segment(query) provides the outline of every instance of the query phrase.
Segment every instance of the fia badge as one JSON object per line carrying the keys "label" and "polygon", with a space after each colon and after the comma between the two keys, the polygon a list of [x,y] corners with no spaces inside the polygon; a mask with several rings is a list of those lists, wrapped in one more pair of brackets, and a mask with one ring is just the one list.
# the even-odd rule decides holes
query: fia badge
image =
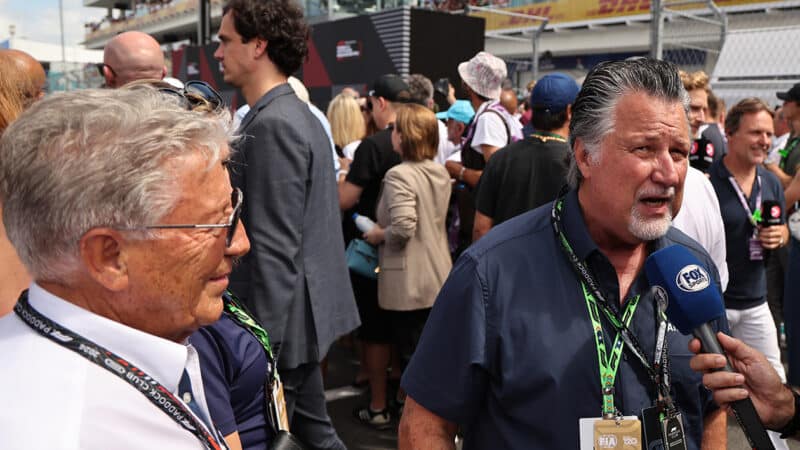
{"label": "fia badge", "polygon": [[687,449],[681,415],[682,414],[678,413],[667,417],[662,421],[662,430],[664,442],[664,450],[685,450]]}
{"label": "fia badge", "polygon": [[642,450],[641,439],[641,423],[638,419],[632,420],[620,419],[612,420],[599,420],[594,423],[594,437],[593,442],[595,450]]}
{"label": "fia badge", "polygon": [[272,385],[271,393],[272,397],[271,406],[273,410],[270,412],[274,415],[278,429],[287,431],[289,430],[288,415],[284,395],[283,384],[277,376]]}

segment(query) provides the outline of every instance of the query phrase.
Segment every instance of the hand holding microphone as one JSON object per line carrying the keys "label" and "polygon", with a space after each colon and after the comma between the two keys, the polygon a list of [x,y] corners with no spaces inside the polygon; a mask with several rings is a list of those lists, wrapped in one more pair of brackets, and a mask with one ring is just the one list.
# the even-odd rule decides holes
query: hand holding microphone
{"label": "hand holding microphone", "polygon": [[783,385],[779,376],[763,354],[745,344],[739,340],[728,336],[720,332],[717,337],[733,368],[740,373],[722,371],[728,362],[724,356],[715,354],[701,353],[701,345],[698,339],[692,340],[688,349],[697,354],[690,361],[690,366],[693,370],[703,373],[703,384],[712,391],[715,401],[724,408],[736,401],[750,398],[760,418],[766,427],[777,430],[785,426],[794,415],[794,400],[791,391]]}
{"label": "hand holding microphone", "polygon": [[[666,313],[670,322],[683,334],[693,334],[699,340],[703,352],[711,354],[707,359],[714,364],[714,368],[727,373],[718,376],[729,383],[742,382],[724,356],[724,351],[710,323],[726,315],[720,292],[713,283],[706,269],[701,262],[682,246],[675,245],[657,251],[650,255],[645,262],[645,270],[651,285],[659,287],[668,298]],[[746,396],[739,398],[731,398],[729,402],[740,425],[752,448],[757,450],[774,449],[765,429],[761,422],[751,399]]]}

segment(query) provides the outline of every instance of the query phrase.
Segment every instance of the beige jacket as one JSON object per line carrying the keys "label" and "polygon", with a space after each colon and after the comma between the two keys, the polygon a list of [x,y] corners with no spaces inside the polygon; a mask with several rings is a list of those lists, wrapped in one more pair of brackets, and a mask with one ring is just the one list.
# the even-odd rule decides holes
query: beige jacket
{"label": "beige jacket", "polygon": [[405,161],[389,170],[384,177],[382,193],[379,200],[376,212],[378,223],[385,231],[385,242],[379,247],[380,267],[378,282],[379,288],[378,297],[380,307],[389,310],[404,311],[431,308],[452,266],[446,235],[445,221],[451,190],[450,178],[444,166],[431,160],[420,162]]}

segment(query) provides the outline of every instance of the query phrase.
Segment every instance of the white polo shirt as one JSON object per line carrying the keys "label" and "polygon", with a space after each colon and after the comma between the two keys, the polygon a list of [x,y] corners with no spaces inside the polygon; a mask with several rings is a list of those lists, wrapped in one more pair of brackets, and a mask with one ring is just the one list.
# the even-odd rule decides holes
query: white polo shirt
{"label": "white polo shirt", "polygon": [[710,181],[702,172],[690,166],[685,179],[683,201],[680,211],[673,219],[673,226],[695,240],[709,253],[719,272],[722,291],[725,291],[728,283],[729,275],[726,259],[726,250],[725,229],[722,219],[718,198]]}
{"label": "white polo shirt", "polygon": [[[4,404],[0,408],[0,448],[8,450],[103,450],[148,449],[195,450],[205,448],[194,434],[184,429],[131,385],[105,369],[40,335],[12,312],[0,319],[0,398]],[[200,378],[199,360],[193,348],[142,332],[97,315],[54,296],[34,283],[29,290],[29,304],[42,315],[133,363],[177,396],[178,382],[185,368],[189,374],[197,400],[204,412],[208,412]]]}

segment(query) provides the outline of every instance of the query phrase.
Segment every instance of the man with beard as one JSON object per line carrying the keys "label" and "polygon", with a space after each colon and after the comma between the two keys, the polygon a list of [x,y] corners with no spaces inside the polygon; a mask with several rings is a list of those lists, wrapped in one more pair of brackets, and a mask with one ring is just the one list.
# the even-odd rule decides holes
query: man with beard
{"label": "man with beard", "polygon": [[[574,153],[569,176],[572,190],[555,201],[496,226],[462,255],[455,265],[434,306],[416,352],[401,382],[408,395],[399,434],[400,448],[454,448],[453,437],[458,426],[464,431],[464,449],[487,448],[530,449],[579,448],[579,436],[593,440],[592,431],[615,421],[592,421],[601,417],[638,416],[622,422],[630,425],[661,426],[656,407],[680,417],[686,449],[725,448],[725,417],[689,367],[685,349],[690,339],[666,324],[658,313],[654,291],[642,270],[648,254],[670,245],[683,245],[703,262],[715,284],[718,276],[710,257],[699,245],[669,225],[680,206],[691,143],[687,118],[689,101],[674,65],[661,61],[642,59],[601,64],[590,72],[574,104],[568,139]],[[602,356],[624,326],[648,356],[638,359],[635,346],[619,345],[612,358]],[[669,349],[656,369],[652,363],[657,340]],[[649,375],[669,366],[671,386],[665,387],[663,377]],[[668,394],[672,407],[658,400],[657,391]],[[655,338],[661,324],[667,328],[665,339]],[[715,328],[726,327],[723,319]],[[649,448],[649,438],[641,448]]]}
{"label": "man with beard", "polygon": [[[741,101],[730,110],[726,120],[725,127],[728,138],[728,154],[720,161],[713,164],[709,171],[710,179],[718,197],[725,227],[728,268],[730,272],[730,281],[724,296],[727,317],[730,324],[731,334],[764,354],[784,381],[785,377],[774,323],[767,301],[766,271],[764,262],[767,252],[784,246],[789,240],[789,232],[785,222],[784,193],[778,178],[761,165],[770,146],[773,133],[772,112],[767,104],[757,98],[749,98]],[[769,226],[761,220],[773,215],[772,210],[778,206],[776,217],[782,220],[780,225]],[[785,442],[781,442],[777,435],[772,432],[771,437],[777,448],[787,448]]]}

